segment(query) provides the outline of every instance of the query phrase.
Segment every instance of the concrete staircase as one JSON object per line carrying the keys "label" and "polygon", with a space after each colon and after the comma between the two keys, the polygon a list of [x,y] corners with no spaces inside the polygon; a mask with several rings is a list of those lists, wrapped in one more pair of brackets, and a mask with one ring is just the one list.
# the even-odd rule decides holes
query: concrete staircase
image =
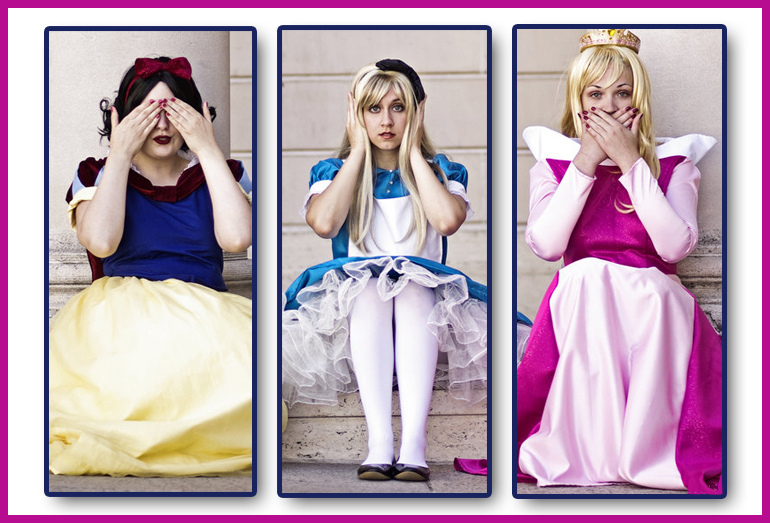
{"label": "concrete staircase", "polygon": [[[358,463],[366,457],[366,426],[358,393],[340,395],[337,407],[297,404],[289,410],[289,421],[283,436],[283,454],[282,459],[284,463],[311,463],[316,462],[339,463]],[[435,390],[433,396],[427,431],[428,440],[427,460],[430,464],[451,463],[455,457],[468,458],[487,458],[487,401],[472,405],[455,400],[445,391]],[[398,392],[394,391],[393,401],[395,448],[397,453],[400,434]]]}

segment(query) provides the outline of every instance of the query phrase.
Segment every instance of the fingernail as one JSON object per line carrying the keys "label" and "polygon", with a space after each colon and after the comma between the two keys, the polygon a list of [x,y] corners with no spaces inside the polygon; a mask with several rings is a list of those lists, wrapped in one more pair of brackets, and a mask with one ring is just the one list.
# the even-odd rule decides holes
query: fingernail
{"label": "fingernail", "polygon": [[155,102],[155,101],[154,99],[150,99],[149,103],[151,104]]}
{"label": "fingernail", "polygon": [[584,110],[581,112],[585,115],[589,114],[588,113],[588,111]]}
{"label": "fingernail", "polygon": [[172,101],[176,101],[176,99],[172,97],[170,100]]}
{"label": "fingernail", "polygon": [[590,125],[586,123],[586,128],[590,128]]}
{"label": "fingernail", "polygon": [[160,117],[160,113],[159,113],[153,118],[159,118]]}
{"label": "fingernail", "polygon": [[625,109],[625,111],[627,111],[631,109],[630,105],[629,107],[628,105]]}
{"label": "fingernail", "polygon": [[637,116],[641,118],[643,115],[643,113],[641,113]]}
{"label": "fingernail", "polygon": [[595,111],[597,109],[595,107],[591,107],[591,111]]}
{"label": "fingernail", "polygon": [[640,110],[638,108],[634,108],[632,112],[635,113],[636,113]]}
{"label": "fingernail", "polygon": [[170,113],[168,112],[167,111],[166,116],[170,116]]}

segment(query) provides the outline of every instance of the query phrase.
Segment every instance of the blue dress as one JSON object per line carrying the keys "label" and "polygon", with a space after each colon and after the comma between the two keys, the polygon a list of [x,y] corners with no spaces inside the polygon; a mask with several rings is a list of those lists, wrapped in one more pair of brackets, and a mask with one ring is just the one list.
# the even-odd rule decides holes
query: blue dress
{"label": "blue dress", "polygon": [[[247,471],[251,468],[251,300],[227,292],[222,275],[223,255],[214,235],[211,200],[201,166],[193,160],[174,186],[156,187],[134,170],[129,172],[124,233],[116,252],[103,260],[89,255],[95,282],[70,300],[52,320],[49,348],[49,471],[58,474],[76,475],[95,474],[147,476],[203,475]],[[73,227],[77,203],[93,198],[103,171],[104,160],[84,160],[67,195]],[[230,161],[231,172],[247,194],[252,188],[241,163]]]}
{"label": "blue dress", "polygon": [[[297,402],[335,405],[338,394],[356,391],[357,385],[350,352],[348,318],[352,304],[369,280],[376,280],[380,299],[387,300],[396,296],[411,282],[434,290],[436,302],[427,327],[438,338],[440,354],[435,385],[449,390],[455,398],[473,402],[486,398],[487,287],[470,279],[461,272],[445,265],[448,241],[428,224],[424,247],[417,253],[416,233],[410,231],[412,216],[411,198],[398,170],[377,169],[374,174],[374,211],[370,231],[365,240],[366,252],[351,243],[346,222],[332,242],[333,259],[305,270],[285,292],[282,335],[282,396],[289,406]],[[467,171],[463,165],[450,161],[445,155],[437,155],[432,161],[437,177],[442,180],[441,171],[447,176],[446,186],[450,193],[462,196],[466,201]],[[310,197],[323,191],[330,185],[343,163],[339,158],[322,160],[311,170],[310,189],[305,200],[305,210]],[[468,218],[473,211],[467,203]]]}

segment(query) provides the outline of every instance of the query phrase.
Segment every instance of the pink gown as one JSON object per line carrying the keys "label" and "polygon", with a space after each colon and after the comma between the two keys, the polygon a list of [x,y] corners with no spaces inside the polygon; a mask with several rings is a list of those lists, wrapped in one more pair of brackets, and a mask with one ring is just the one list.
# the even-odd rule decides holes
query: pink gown
{"label": "pink gown", "polygon": [[676,263],[692,252],[697,242],[697,194],[700,174],[694,164],[714,145],[715,139],[695,134],[675,139],[657,148],[662,170],[657,181],[641,159],[624,176],[610,160],[601,163],[594,178],[582,174],[571,162],[580,144],[545,128],[528,128],[523,136],[539,161],[530,173],[530,215],[525,238],[537,256],[554,261],[563,257],[565,266],[556,274],[539,308],[524,357],[517,371],[517,446],[519,481],[537,481],[538,485],[595,485],[624,482],[662,489],[685,489],[694,494],[721,494],[722,450],[722,341],[697,303],[676,277]]}

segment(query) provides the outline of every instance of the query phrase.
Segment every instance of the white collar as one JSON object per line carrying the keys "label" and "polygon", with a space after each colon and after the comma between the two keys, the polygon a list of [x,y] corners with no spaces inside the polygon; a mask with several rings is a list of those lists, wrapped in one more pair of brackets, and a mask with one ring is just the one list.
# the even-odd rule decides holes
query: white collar
{"label": "white collar", "polygon": [[[579,139],[567,137],[555,131],[543,126],[532,126],[525,129],[522,134],[524,140],[534,156],[539,161],[547,159],[554,159],[572,161],[581,147]],[[655,140],[660,144],[656,147],[657,158],[662,158],[674,156],[685,156],[696,165],[717,142],[714,137],[698,134],[690,134],[675,138],[659,138]]]}

